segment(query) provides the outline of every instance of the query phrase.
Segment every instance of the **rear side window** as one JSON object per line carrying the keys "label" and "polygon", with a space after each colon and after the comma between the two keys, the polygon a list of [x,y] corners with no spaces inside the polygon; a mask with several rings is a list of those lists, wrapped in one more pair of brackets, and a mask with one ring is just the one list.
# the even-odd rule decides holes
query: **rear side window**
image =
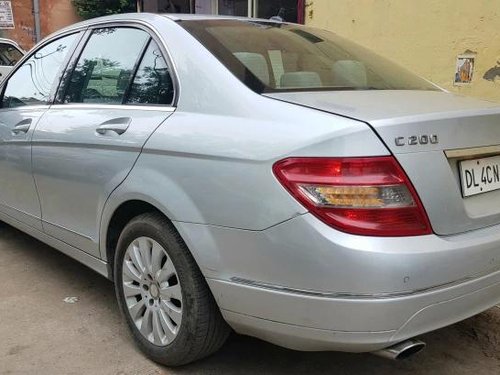
{"label": "rear side window", "polygon": [[13,66],[22,58],[23,54],[14,46],[10,44],[6,43],[0,43],[0,65],[3,66]]}
{"label": "rear side window", "polygon": [[152,39],[138,68],[128,95],[127,104],[160,105],[168,105],[172,104],[174,96],[174,88],[168,65],[163,57],[159,47]]}
{"label": "rear side window", "polygon": [[94,30],[78,61],[69,81],[64,98],[64,103],[89,103],[112,104],[122,104],[127,90],[131,82],[134,71],[144,49],[150,38],[148,34],[142,30],[130,28],[116,28],[112,27]]}
{"label": "rear side window", "polygon": [[73,44],[77,41],[78,34],[73,34],[61,38],[51,42],[35,52],[11,77],[6,85],[2,102],[2,108],[8,108],[32,105],[42,105],[47,104],[58,73],[68,54],[72,49]]}

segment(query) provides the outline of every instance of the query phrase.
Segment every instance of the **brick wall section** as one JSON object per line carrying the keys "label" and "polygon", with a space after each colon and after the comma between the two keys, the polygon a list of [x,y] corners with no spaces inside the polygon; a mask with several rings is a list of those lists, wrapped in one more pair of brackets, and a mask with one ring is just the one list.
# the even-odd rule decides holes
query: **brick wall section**
{"label": "brick wall section", "polygon": [[60,29],[77,22],[80,21],[70,0],[40,0],[41,16],[41,25],[42,37],[46,36]]}
{"label": "brick wall section", "polygon": [[32,47],[35,41],[35,31],[33,13],[32,0],[16,0],[11,2],[15,24],[15,29],[11,30],[4,30],[4,35],[8,38],[12,39],[19,43],[26,50]]}
{"label": "brick wall section", "polygon": [[[42,38],[66,26],[79,21],[79,19],[70,0],[40,0],[40,11],[41,33]],[[35,44],[35,26],[33,12],[33,0],[13,0],[12,5],[15,23],[15,30],[3,30],[2,36],[15,40],[26,50],[30,49]]]}

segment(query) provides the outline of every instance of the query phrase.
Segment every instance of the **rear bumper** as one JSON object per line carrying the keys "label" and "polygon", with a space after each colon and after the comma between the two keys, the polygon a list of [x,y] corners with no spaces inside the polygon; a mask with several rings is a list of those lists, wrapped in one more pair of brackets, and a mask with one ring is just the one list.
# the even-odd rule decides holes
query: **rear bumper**
{"label": "rear bumper", "polygon": [[308,213],[262,231],[253,231],[185,223],[175,223],[197,260],[226,319],[238,332],[259,337],[283,346],[304,350],[332,350],[360,352],[377,350],[411,337],[457,322],[500,303],[500,225],[454,236],[442,237],[434,235],[416,237],[382,238],[355,236],[335,231]]}
{"label": "rear bumper", "polygon": [[329,350],[357,352],[366,352],[382,349],[409,338],[455,323],[484,311],[500,302],[500,270],[488,275],[453,286],[426,292],[392,298],[372,299],[345,299],[317,297],[230,282],[210,279],[208,281],[227,322],[239,333],[258,337],[278,345],[298,350],[316,351]]}

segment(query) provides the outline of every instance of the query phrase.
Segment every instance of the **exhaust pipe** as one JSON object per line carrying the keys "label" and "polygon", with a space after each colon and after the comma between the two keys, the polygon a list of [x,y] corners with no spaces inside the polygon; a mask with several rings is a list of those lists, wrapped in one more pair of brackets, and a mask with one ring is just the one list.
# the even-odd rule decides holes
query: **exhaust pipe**
{"label": "exhaust pipe", "polygon": [[387,348],[377,351],[371,353],[373,354],[387,359],[396,360],[403,360],[408,358],[421,351],[425,348],[426,344],[424,342],[414,339],[410,339],[405,341],[404,341]]}

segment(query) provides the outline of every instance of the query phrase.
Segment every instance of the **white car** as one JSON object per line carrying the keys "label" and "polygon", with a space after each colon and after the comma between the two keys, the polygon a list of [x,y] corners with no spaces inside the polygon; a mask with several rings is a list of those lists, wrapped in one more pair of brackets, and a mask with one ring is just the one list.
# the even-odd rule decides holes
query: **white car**
{"label": "white car", "polygon": [[4,79],[6,75],[10,72],[13,66],[24,56],[24,52],[20,46],[15,42],[11,40],[7,39],[0,38],[0,81]]}

